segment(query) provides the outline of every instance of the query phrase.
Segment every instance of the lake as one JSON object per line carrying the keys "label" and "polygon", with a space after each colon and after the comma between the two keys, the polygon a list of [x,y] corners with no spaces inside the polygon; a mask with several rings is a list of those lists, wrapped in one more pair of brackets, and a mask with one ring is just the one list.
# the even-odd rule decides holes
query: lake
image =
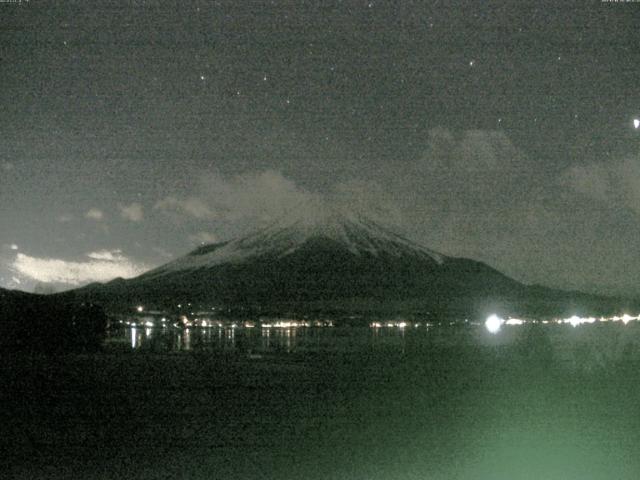
{"label": "lake", "polygon": [[482,325],[451,325],[446,322],[439,326],[397,327],[208,328],[204,329],[125,328],[111,334],[102,353],[68,355],[52,358],[35,355],[5,357],[0,368],[3,404],[1,449],[9,478],[115,478],[370,479],[581,479],[638,478],[640,463],[636,453],[640,435],[640,324],[611,323],[505,326],[493,335]]}

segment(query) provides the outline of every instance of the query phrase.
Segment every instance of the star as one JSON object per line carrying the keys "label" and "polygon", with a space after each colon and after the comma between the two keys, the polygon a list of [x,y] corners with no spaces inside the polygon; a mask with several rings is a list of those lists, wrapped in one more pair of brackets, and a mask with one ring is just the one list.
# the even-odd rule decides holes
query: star
{"label": "star", "polygon": [[200,75],[200,80],[204,81],[206,77],[204,76],[206,75]]}
{"label": "star", "polygon": [[470,61],[469,62],[469,66],[472,67],[474,66],[475,62],[476,61],[472,60]]}
{"label": "star", "polygon": [[635,129],[639,129],[640,127],[640,119],[637,118],[633,120],[633,124]]}

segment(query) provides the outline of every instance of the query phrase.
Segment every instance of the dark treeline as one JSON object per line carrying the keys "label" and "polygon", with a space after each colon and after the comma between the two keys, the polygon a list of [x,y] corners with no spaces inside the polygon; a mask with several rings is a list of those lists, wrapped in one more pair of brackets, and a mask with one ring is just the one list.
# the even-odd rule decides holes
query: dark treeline
{"label": "dark treeline", "polygon": [[107,318],[102,308],[94,304],[77,302],[58,298],[12,291],[0,290],[0,349],[7,351],[24,351],[50,353],[59,353],[73,351],[94,351],[100,349],[106,330]]}

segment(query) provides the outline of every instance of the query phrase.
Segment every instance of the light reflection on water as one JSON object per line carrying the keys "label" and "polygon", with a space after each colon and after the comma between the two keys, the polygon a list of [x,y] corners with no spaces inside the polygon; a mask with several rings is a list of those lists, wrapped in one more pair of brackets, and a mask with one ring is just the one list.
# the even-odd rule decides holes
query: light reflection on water
{"label": "light reflection on water", "polygon": [[435,348],[463,346],[474,346],[494,349],[498,352],[502,347],[515,345],[523,352],[545,352],[556,363],[590,369],[621,360],[631,352],[640,352],[640,323],[634,322],[629,324],[619,323],[596,323],[575,328],[567,324],[559,324],[514,326],[501,329],[497,334],[489,332],[483,325],[425,326],[419,328],[319,327],[262,328],[244,328],[240,326],[177,329],[173,328],[141,328],[129,327],[111,334],[111,341],[126,343],[131,350],[166,352],[194,351],[223,352],[245,354],[257,358],[261,355],[335,351],[344,352],[372,349],[396,351],[403,354]]}
{"label": "light reflection on water", "polygon": [[[247,328],[235,326],[226,327],[174,329],[176,328],[151,328],[127,327],[120,331],[110,333],[110,341],[116,341],[125,340],[132,350],[181,351],[207,350],[214,351],[248,351],[289,353],[299,350],[320,350],[329,346],[330,339],[334,337],[328,329],[312,327],[268,328]],[[341,338],[343,332],[339,332],[337,336]],[[341,345],[345,342],[337,342]]]}
{"label": "light reflection on water", "polygon": [[[434,322],[408,321],[402,318],[388,321],[372,321],[368,327],[333,327],[331,322],[317,322],[292,320],[263,322],[257,325],[252,321],[232,323],[196,321],[170,327],[162,320],[161,325],[148,320],[141,325],[134,321],[124,322],[124,329],[110,334],[110,339],[117,342],[125,340],[133,350],[146,349],[157,351],[189,351],[194,350],[286,353],[310,351],[347,351],[370,347],[391,348],[406,353],[407,347],[442,346],[482,346],[497,347],[519,342],[531,343],[531,331],[537,332],[537,342],[545,341],[551,349],[563,349],[562,355],[579,343],[582,349],[592,348],[594,344],[611,343],[610,337],[615,337],[614,343],[634,344],[630,348],[637,348],[635,331],[640,329],[640,315],[634,316],[626,314],[610,317],[573,317],[544,320],[503,318],[493,314],[488,316],[484,323],[467,319],[463,322],[444,319]],[[598,338],[592,336],[597,332]]]}

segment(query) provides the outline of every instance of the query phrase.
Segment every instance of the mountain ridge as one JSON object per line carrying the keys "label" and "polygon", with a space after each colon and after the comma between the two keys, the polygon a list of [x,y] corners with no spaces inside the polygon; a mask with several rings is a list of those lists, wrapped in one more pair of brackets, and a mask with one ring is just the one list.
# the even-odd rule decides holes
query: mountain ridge
{"label": "mountain ridge", "polygon": [[242,315],[263,313],[309,315],[364,313],[392,315],[400,313],[481,316],[491,311],[499,311],[515,315],[538,314],[544,315],[604,311],[612,304],[603,297],[524,285],[480,261],[444,255],[407,239],[361,215],[331,212],[319,216],[285,217],[249,235],[224,242],[201,246],[181,257],[132,279],[117,279],[106,284],[93,285],[76,290],[72,294],[105,305],[109,310],[130,311],[135,304],[170,310],[181,304],[194,304],[207,309],[214,308]]}

